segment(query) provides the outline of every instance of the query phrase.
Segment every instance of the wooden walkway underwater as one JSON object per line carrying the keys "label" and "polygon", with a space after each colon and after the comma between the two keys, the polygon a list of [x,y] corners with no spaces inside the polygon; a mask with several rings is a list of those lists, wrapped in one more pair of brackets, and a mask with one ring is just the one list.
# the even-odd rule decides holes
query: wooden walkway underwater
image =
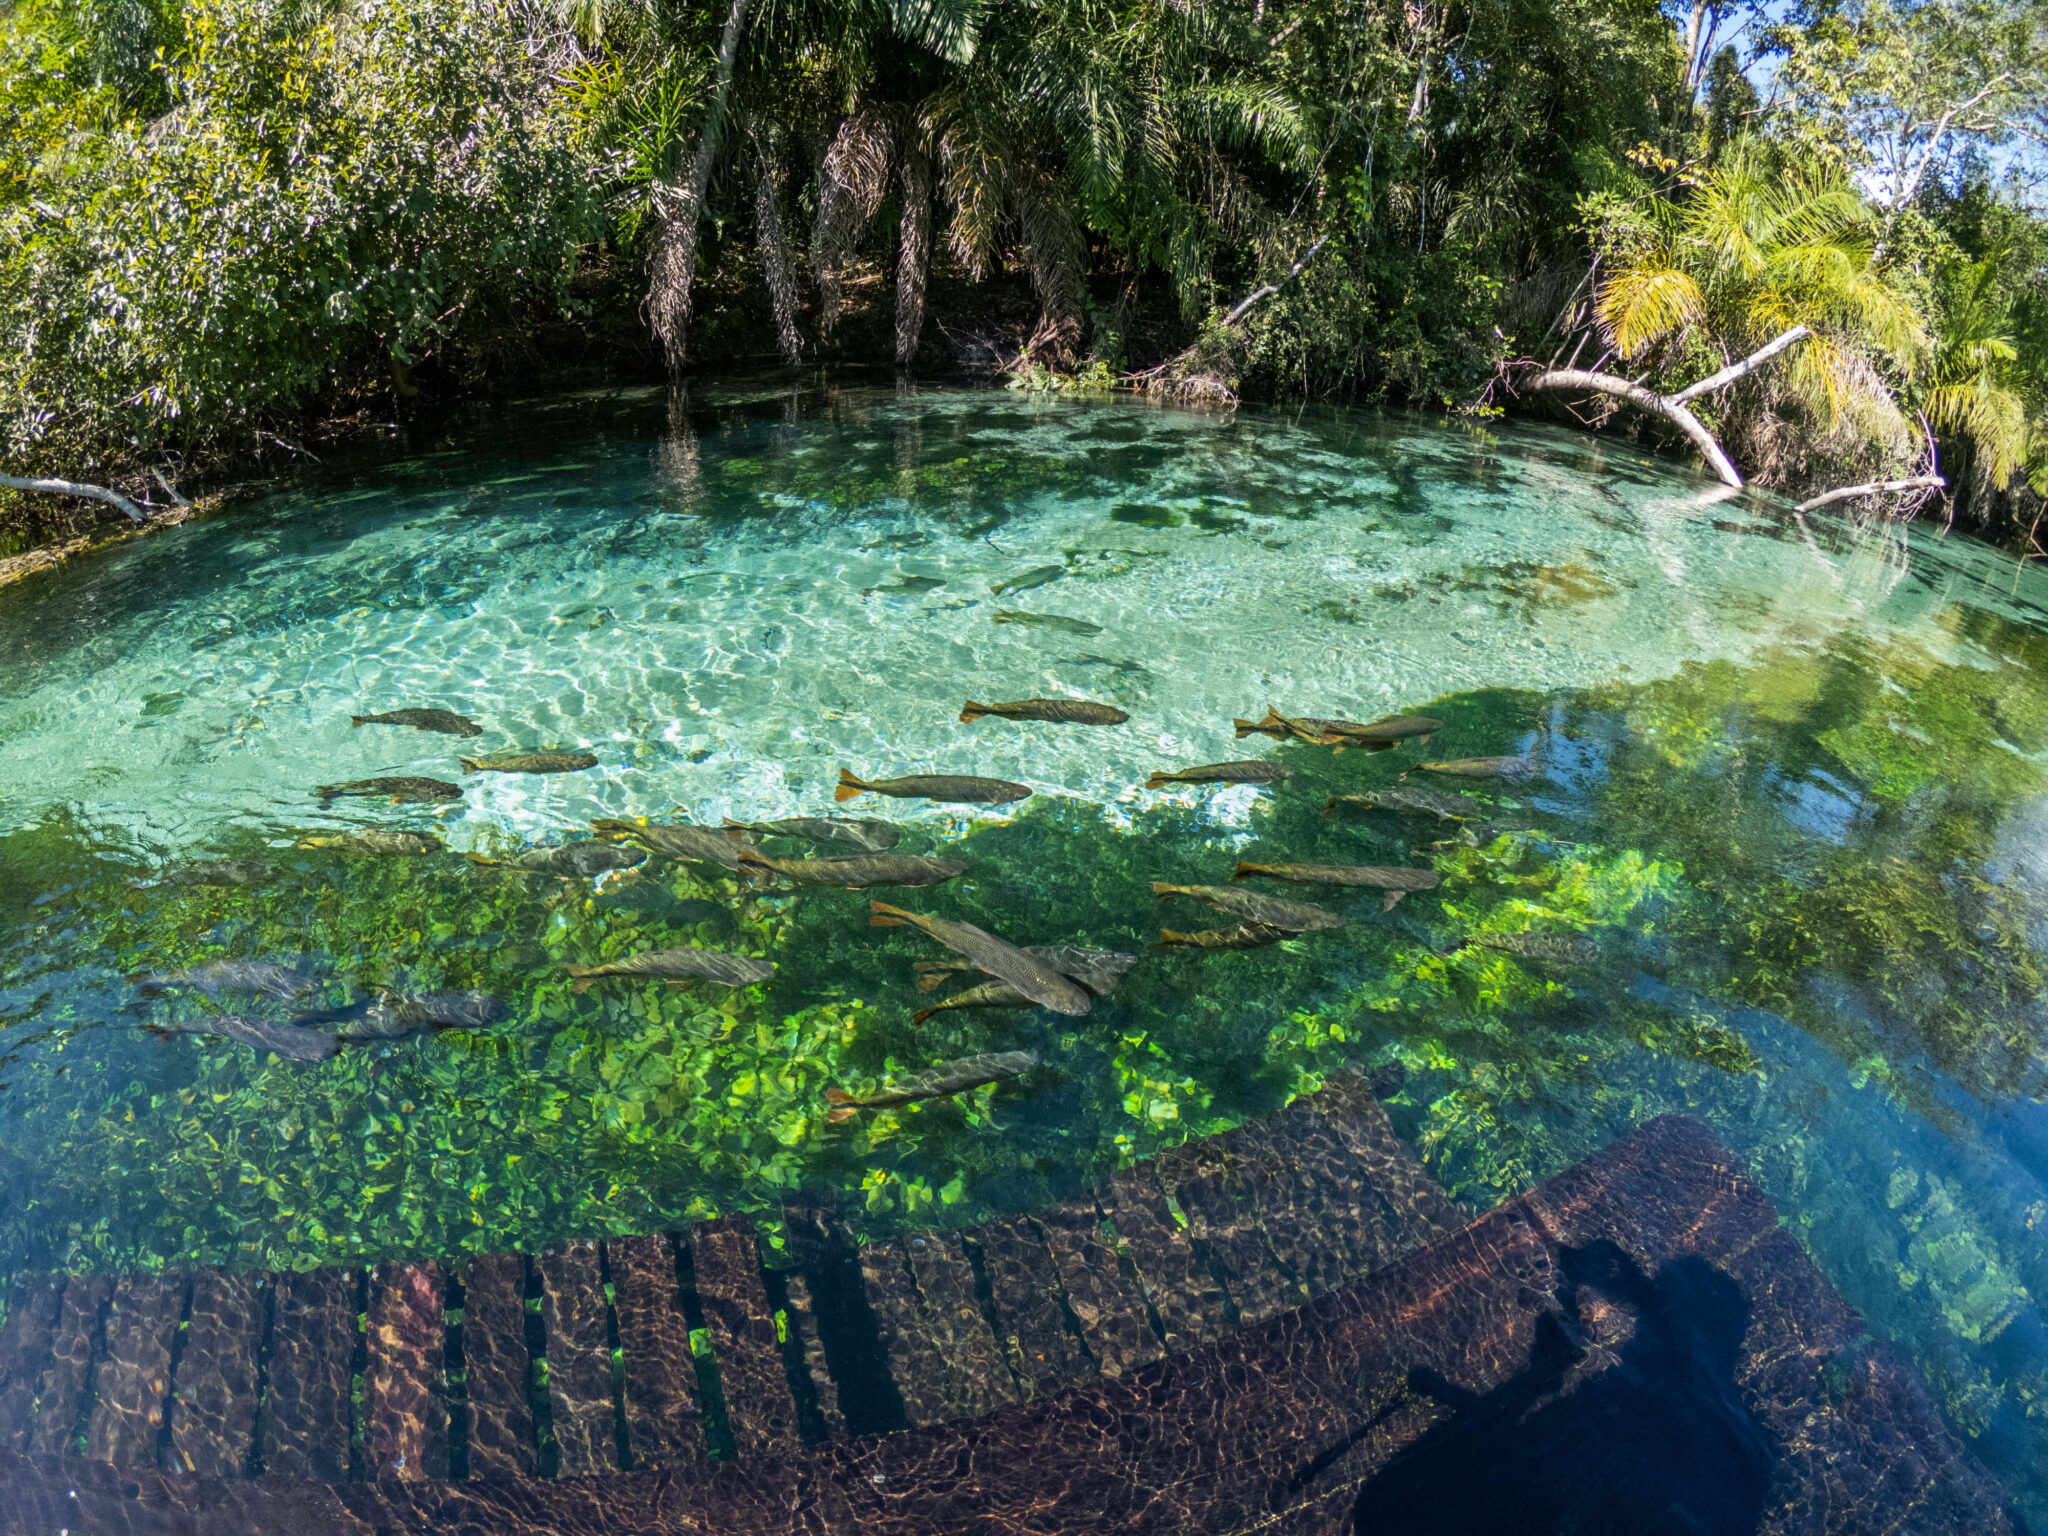
{"label": "wooden walkway underwater", "polygon": [[[1367,1079],[1347,1074],[1278,1115],[1120,1173],[1087,1199],[1021,1217],[857,1247],[818,1212],[789,1212],[787,1253],[766,1268],[750,1221],[716,1220],[681,1234],[570,1243],[540,1254],[264,1276],[206,1270],[157,1276],[20,1277],[0,1331],[0,1536],[525,1536],[1193,1532],[1327,1533],[1413,1530],[1414,1489],[1434,1478],[1443,1520],[1492,1488],[1531,1510],[1630,1493],[1637,1464],[1610,1451],[1633,1434],[1687,1446],[1680,1475],[1728,1500],[1743,1531],[1993,1536],[2016,1529],[1996,1485],[1958,1442],[1909,1367],[1865,1331],[1705,1126],[1670,1116],[1477,1219],[1451,1203],[1394,1132]],[[1675,1372],[1677,1405],[1656,1398],[1655,1377]]]}

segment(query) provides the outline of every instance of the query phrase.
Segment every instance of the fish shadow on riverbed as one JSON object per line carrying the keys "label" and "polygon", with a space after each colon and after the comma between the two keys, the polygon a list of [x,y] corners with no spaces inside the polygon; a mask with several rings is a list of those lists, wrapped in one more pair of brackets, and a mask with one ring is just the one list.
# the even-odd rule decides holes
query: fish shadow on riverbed
{"label": "fish shadow on riverbed", "polygon": [[1456,1409],[1455,1415],[1398,1456],[1362,1487],[1350,1529],[1360,1536],[1749,1536],[1760,1523],[1776,1457],[1770,1437],[1744,1404],[1734,1377],[1750,1309],[1735,1282],[1696,1257],[1672,1261],[1650,1279],[1617,1245],[1603,1242],[1562,1253],[1566,1310],[1540,1316],[1530,1365],[1483,1396],[1455,1386],[1430,1369],[1411,1373],[1410,1390]]}

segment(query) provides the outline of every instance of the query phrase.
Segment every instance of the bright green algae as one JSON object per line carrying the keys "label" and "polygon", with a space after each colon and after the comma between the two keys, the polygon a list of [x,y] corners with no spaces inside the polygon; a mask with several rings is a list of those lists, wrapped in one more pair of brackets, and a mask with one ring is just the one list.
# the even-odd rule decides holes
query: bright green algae
{"label": "bright green algae", "polygon": [[[967,830],[911,818],[901,848],[965,858],[970,874],[938,890],[872,894],[1034,942],[1069,939],[1140,951],[1168,928],[1221,926],[1204,907],[1153,899],[1150,882],[1224,882],[1236,860],[1433,864],[1444,883],[1380,915],[1377,894],[1255,885],[1346,911],[1351,926],[1240,955],[1148,951],[1117,994],[1079,1021],[1020,1011],[945,1012],[914,1028],[911,962],[936,952],[912,932],[868,927],[868,895],[830,889],[763,898],[662,861],[600,888],[476,867],[457,853],[383,860],[288,846],[260,827],[219,832],[208,855],[269,860],[276,878],[255,889],[175,885],[131,838],[56,811],[0,839],[0,1132],[7,1152],[0,1267],[304,1266],[394,1255],[503,1251],[574,1234],[638,1232],[722,1210],[773,1213],[784,1196],[832,1194],[858,1226],[965,1223],[1071,1194],[1122,1162],[1269,1112],[1343,1062],[1401,1059],[1410,1077],[1392,1112],[1456,1196],[1487,1205],[1669,1110],[1702,1115],[1750,1163],[1822,1266],[1878,1330],[1904,1343],[1957,1422],[2030,1506],[2048,1494],[2048,1356],[2038,1298],[2048,1286],[2042,875],[2048,696],[2041,631],[1958,600],[1919,641],[1854,629],[1784,638],[1743,659],[1688,663],[1654,681],[1455,691],[1426,706],[1448,723],[1428,758],[1532,751],[1548,771],[1525,784],[1458,783],[1499,810],[1469,846],[1450,823],[1323,808],[1328,795],[1385,785],[1418,757],[1245,743],[1301,771],[1253,800],[1243,824],[1202,814],[1200,798],[1104,802],[1043,796]],[[213,1038],[148,1036],[136,1026],[192,999],[140,1007],[126,977],[255,956],[314,959],[362,987],[481,987],[509,1000],[507,1023],[303,1066]],[[1558,611],[1599,613],[1603,562],[1508,561],[1382,598],[1483,604],[1518,627]],[[826,1127],[822,1091],[999,1048],[1036,1050],[1045,1064],[1018,1084]],[[673,943],[719,944],[777,960],[774,984],[733,993],[613,980],[573,996],[560,966]],[[1557,970],[1462,941],[1528,929],[1589,934],[1600,962]],[[989,516],[978,474],[915,460],[919,490]],[[1178,759],[1149,742],[1122,747],[1136,777]],[[845,480],[848,501],[886,494],[880,466]],[[1036,609],[1081,575],[999,601]],[[789,494],[789,463],[765,458],[758,476]],[[623,808],[658,815],[676,796]]]}

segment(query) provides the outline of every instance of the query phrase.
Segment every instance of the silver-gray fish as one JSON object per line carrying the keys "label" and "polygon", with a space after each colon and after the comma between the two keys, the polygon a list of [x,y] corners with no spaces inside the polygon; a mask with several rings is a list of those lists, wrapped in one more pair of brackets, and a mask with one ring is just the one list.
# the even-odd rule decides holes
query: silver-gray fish
{"label": "silver-gray fish", "polygon": [[1325,816],[1332,814],[1340,806],[1375,810],[1402,811],[1433,815],[1446,820],[1482,819],[1490,815],[1493,808],[1464,794],[1440,790],[1424,785],[1395,784],[1376,791],[1332,796],[1327,802]]}
{"label": "silver-gray fish", "polygon": [[972,924],[914,913],[876,901],[871,903],[871,927],[889,927],[909,924],[971,961],[980,971],[1009,983],[1032,1001],[1068,1016],[1086,1015],[1092,1005],[1089,993],[1050,964]]}
{"label": "silver-gray fish", "polygon": [[1152,947],[1159,949],[1189,947],[1213,952],[1247,950],[1266,947],[1289,937],[1286,930],[1248,921],[1223,930],[1203,930],[1191,932],[1162,929],[1159,942]]}
{"label": "silver-gray fish", "polygon": [[1474,935],[1464,942],[1468,945],[1487,948],[1519,958],[1557,966],[1574,966],[1595,963],[1600,957],[1598,945],[1586,934],[1524,931],[1513,933],[1487,933]]}
{"label": "silver-gray fish", "polygon": [[592,822],[593,830],[606,838],[633,842],[652,851],[687,862],[714,863],[733,871],[739,867],[739,854],[750,845],[744,835],[733,831],[704,828],[685,823],[651,823],[613,819],[599,819]]}
{"label": "silver-gray fish", "polygon": [[320,1062],[336,1055],[340,1046],[336,1030],[303,1026],[265,1018],[236,1015],[214,1015],[176,1021],[155,1023],[144,1026],[152,1033],[163,1035],[182,1033],[221,1036],[290,1060]]}
{"label": "silver-gray fish", "polygon": [[1345,927],[1345,918],[1318,906],[1270,897],[1235,886],[1182,885],[1154,882],[1153,891],[1162,901],[1176,895],[1192,897],[1243,921],[1297,933]]}
{"label": "silver-gray fish", "polygon": [[1383,910],[1391,910],[1407,893],[1435,889],[1442,881],[1436,870],[1402,867],[1345,866],[1242,863],[1236,865],[1233,881],[1254,877],[1272,878],[1293,883],[1370,887],[1383,891]]}
{"label": "silver-gray fish", "polygon": [[274,872],[270,865],[255,860],[224,859],[199,861],[181,867],[169,874],[169,881],[178,884],[226,887],[244,887],[258,885],[271,878]]}
{"label": "silver-gray fish", "polygon": [[375,778],[316,788],[315,793],[324,800],[345,796],[387,797],[394,802],[439,803],[461,800],[464,793],[458,785],[427,777],[401,776]]}
{"label": "silver-gray fish", "polygon": [[548,751],[529,753],[505,753],[479,758],[457,757],[465,773],[490,772],[540,774],[550,774],[585,770],[596,766],[598,761],[596,755],[585,752]]}
{"label": "silver-gray fish", "polygon": [[1000,624],[1012,624],[1045,629],[1061,633],[1086,637],[1102,633],[1103,626],[1091,622],[1065,616],[1037,614],[1019,610],[999,610],[993,616],[993,622]]}
{"label": "silver-gray fish", "polygon": [[366,725],[410,726],[417,731],[427,731],[464,737],[483,735],[482,727],[466,716],[440,708],[409,708],[380,714],[351,716],[351,723],[356,729]]}
{"label": "silver-gray fish", "polygon": [[1023,799],[1031,794],[1030,787],[1010,781],[966,776],[918,775],[871,781],[862,780],[842,768],[834,799],[843,803],[867,791],[898,798],[921,798],[950,803],[1001,804]]}
{"label": "silver-gray fish", "polygon": [[570,990],[580,994],[605,977],[659,978],[673,985],[700,978],[731,988],[767,981],[777,970],[773,963],[719,950],[685,946],[649,951],[621,957],[595,966],[564,965],[565,971],[575,979]]}
{"label": "silver-gray fish", "polygon": [[861,1108],[887,1108],[930,1099],[948,1097],[993,1083],[1008,1081],[1036,1067],[1039,1059],[1032,1052],[1005,1052],[970,1056],[944,1063],[868,1093],[851,1094],[837,1088],[827,1089],[825,1098],[833,1107],[826,1117],[828,1123],[839,1123],[852,1118]]}
{"label": "silver-gray fish", "polygon": [[648,858],[645,851],[592,840],[586,840],[553,847],[537,848],[503,861],[471,855],[472,861],[482,864],[500,864],[527,872],[551,875],[567,879],[588,879],[616,870],[636,867]]}
{"label": "silver-gray fish", "polygon": [[[1023,946],[1024,952],[1043,960],[1097,997],[1107,996],[1116,989],[1123,976],[1136,962],[1137,957],[1130,954],[1071,944]],[[921,992],[933,991],[948,977],[977,969],[969,960],[916,961],[913,969],[918,976],[917,988]]]}
{"label": "silver-gray fish", "polygon": [[724,823],[725,828],[765,836],[786,836],[823,844],[835,844],[870,853],[886,852],[895,847],[899,839],[899,828],[881,820],[854,818],[789,817],[765,822],[739,822],[727,819]]}
{"label": "silver-gray fish", "polygon": [[1246,760],[1206,765],[1177,771],[1159,771],[1152,774],[1146,783],[1146,788],[1158,788],[1171,783],[1232,783],[1269,784],[1283,782],[1295,776],[1297,770],[1289,766],[1262,760]]}
{"label": "silver-gray fish", "polygon": [[192,989],[216,1000],[225,993],[236,992],[251,993],[289,1001],[320,987],[322,979],[306,971],[274,962],[258,960],[231,960],[215,962],[185,971],[144,977],[136,984],[146,994],[153,995],[167,990]]}
{"label": "silver-gray fish", "polygon": [[1005,982],[992,980],[951,995],[937,1003],[912,1013],[912,1025],[921,1025],[937,1011],[984,1007],[1015,1008],[1029,1008],[1036,1005]]}
{"label": "silver-gray fish", "polygon": [[336,1029],[343,1042],[394,1041],[446,1029],[479,1029],[504,1019],[510,1012],[501,999],[484,991],[454,990],[420,994],[386,993],[345,1020]]}
{"label": "silver-gray fish", "polygon": [[968,868],[964,861],[934,857],[886,854],[800,859],[778,859],[747,851],[738,855],[743,868],[771,873],[798,884],[841,886],[856,890],[874,886],[926,887],[940,884],[958,877]]}
{"label": "silver-gray fish", "polygon": [[992,594],[998,596],[1032,590],[1060,579],[1067,573],[1064,565],[1046,565],[1034,568],[1020,575],[994,584],[989,589]]}
{"label": "silver-gray fish", "polygon": [[1498,778],[1512,782],[1529,777],[1538,770],[1535,760],[1525,755],[1419,762],[1410,772],[1417,770],[1464,778]]}
{"label": "silver-gray fish", "polygon": [[1126,723],[1130,717],[1128,713],[1108,705],[1084,700],[1033,698],[1005,703],[981,704],[971,700],[966,702],[959,717],[962,722],[970,722],[988,715],[1014,720],[1111,725]]}

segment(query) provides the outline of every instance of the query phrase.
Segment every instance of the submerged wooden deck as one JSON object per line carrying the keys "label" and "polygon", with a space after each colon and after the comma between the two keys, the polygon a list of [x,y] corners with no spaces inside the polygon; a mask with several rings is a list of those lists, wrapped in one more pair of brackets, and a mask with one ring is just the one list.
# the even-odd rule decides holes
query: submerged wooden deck
{"label": "submerged wooden deck", "polygon": [[[1087,1200],[1022,1217],[856,1249],[822,1214],[791,1212],[788,1261],[765,1269],[751,1223],[719,1220],[678,1235],[576,1243],[536,1255],[278,1276],[28,1277],[18,1282],[0,1338],[0,1536],[82,1533],[633,1533],[1366,1532],[1428,1468],[1461,1485],[1498,1463],[1544,1496],[1547,1463],[1524,1467],[1472,1427],[1507,1424],[1528,1444],[1598,1442],[1600,1413],[1626,1424],[1656,1413],[1626,1397],[1652,1360],[1708,1361],[1684,1396],[1730,1402],[1733,1469],[1703,1468],[1713,1486],[1753,1481],[1759,1531],[1891,1531],[1995,1533],[2012,1529],[1995,1486],[1953,1438],[1910,1371],[1865,1333],[1724,1150],[1697,1123],[1667,1118],[1477,1221],[1451,1204],[1399,1139],[1364,1079],[1349,1076],[1276,1116],[1119,1175]],[[1556,1498],[1572,1499],[1584,1468],[1560,1454]]]}

